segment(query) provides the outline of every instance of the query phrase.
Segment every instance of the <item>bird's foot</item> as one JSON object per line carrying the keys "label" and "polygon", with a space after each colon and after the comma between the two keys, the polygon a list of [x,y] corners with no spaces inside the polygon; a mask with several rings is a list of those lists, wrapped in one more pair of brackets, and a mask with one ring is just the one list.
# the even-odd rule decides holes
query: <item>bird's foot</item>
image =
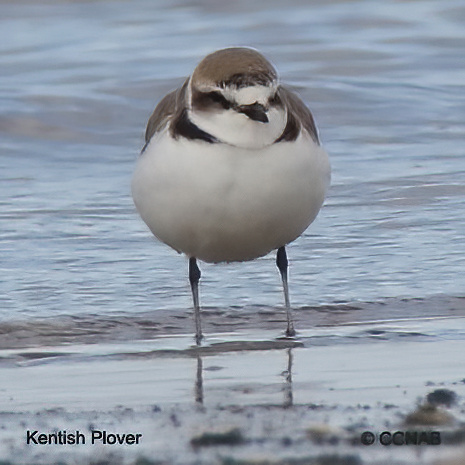
{"label": "bird's foot", "polygon": [[285,336],[290,338],[294,338],[296,335],[297,334],[294,328],[294,327],[290,326],[292,327],[288,327],[285,332]]}

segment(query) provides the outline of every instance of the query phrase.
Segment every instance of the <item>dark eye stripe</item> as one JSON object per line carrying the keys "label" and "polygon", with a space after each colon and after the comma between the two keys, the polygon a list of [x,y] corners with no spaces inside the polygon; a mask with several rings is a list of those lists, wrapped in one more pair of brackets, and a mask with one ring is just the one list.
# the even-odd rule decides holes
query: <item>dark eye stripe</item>
{"label": "dark eye stripe", "polygon": [[231,106],[231,104],[220,92],[214,91],[207,93],[208,98],[214,102],[221,104],[221,106],[225,109],[229,109]]}
{"label": "dark eye stripe", "polygon": [[205,111],[214,108],[218,109],[218,107],[222,108],[227,110],[234,105],[226,99],[220,92],[216,91],[203,92],[195,89],[194,88],[192,96],[192,107],[200,111]]}

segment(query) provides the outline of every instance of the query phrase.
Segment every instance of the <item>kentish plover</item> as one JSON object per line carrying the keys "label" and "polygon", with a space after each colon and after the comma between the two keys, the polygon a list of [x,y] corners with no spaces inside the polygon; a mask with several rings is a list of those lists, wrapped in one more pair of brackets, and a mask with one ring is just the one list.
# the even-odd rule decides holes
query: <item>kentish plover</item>
{"label": "kentish plover", "polygon": [[276,69],[262,54],[251,48],[226,48],[207,55],[181,87],[165,96],[156,107],[148,122],[145,138],[146,142],[136,166],[132,181],[132,195],[139,214],[158,239],[189,258],[189,276],[193,297],[197,345],[202,339],[198,285],[200,277],[197,259],[212,263],[249,261],[265,255],[277,248],[276,262],[282,278],[287,316],[286,336],[295,336],[288,291],[286,245],[301,235],[316,217],[323,203],[330,179],[329,157],[320,144],[316,127],[311,112],[293,91],[279,83]]}

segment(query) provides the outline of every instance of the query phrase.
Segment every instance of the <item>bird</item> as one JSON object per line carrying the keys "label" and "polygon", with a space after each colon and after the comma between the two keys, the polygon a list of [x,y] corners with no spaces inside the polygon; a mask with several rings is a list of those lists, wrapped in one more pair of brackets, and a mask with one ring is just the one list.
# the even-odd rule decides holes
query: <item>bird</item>
{"label": "bird", "polygon": [[212,52],[203,58],[182,85],[165,96],[156,106],[146,125],[145,143],[137,160],[131,183],[132,197],[138,213],[156,238],[188,258],[188,274],[192,295],[195,326],[195,343],[200,347],[203,339],[199,293],[200,270],[196,261],[211,263],[251,261],[276,250],[276,264],[281,276],[287,320],[285,336],[291,338],[296,336],[289,296],[287,245],[300,236],[314,220],[323,204],[330,181],[331,168],[328,155],[321,144],[312,113],[293,90],[281,83],[274,65],[257,49],[246,47],[229,47]]}

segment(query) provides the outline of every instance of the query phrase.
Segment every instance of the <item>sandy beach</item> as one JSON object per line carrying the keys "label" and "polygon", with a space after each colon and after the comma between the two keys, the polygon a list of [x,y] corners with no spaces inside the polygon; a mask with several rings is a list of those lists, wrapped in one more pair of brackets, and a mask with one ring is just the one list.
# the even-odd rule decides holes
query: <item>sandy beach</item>
{"label": "sandy beach", "polygon": [[[18,328],[15,347],[1,350],[0,455],[4,463],[17,464],[227,464],[419,464],[444,465],[463,456],[465,444],[465,385],[463,340],[465,308],[463,299],[438,297],[429,301],[386,302],[361,305],[355,309],[336,307],[325,315],[334,322],[323,322],[325,312],[303,308],[296,312],[300,332],[296,340],[277,338],[282,312],[269,310],[266,323],[252,330],[246,325],[257,315],[253,310],[242,312],[242,319],[232,332],[223,313],[223,326],[210,314],[208,342],[200,349],[192,345],[192,335],[183,333],[121,341],[116,337],[121,331],[108,332],[106,341],[98,343],[69,331],[67,341],[53,340],[53,332],[42,331],[42,339],[30,340]],[[398,308],[406,317],[372,321],[373,311],[387,305]],[[168,312],[164,326],[178,319],[186,330],[190,321]],[[374,445],[362,444],[362,433],[374,433]],[[80,433],[81,440],[78,444],[65,442],[65,431],[70,441]],[[405,444],[405,435],[415,432],[414,443]],[[317,320],[320,313],[318,326],[306,330],[312,318]],[[140,322],[133,322],[134,335]],[[433,433],[439,433],[440,441],[435,440]]]}

